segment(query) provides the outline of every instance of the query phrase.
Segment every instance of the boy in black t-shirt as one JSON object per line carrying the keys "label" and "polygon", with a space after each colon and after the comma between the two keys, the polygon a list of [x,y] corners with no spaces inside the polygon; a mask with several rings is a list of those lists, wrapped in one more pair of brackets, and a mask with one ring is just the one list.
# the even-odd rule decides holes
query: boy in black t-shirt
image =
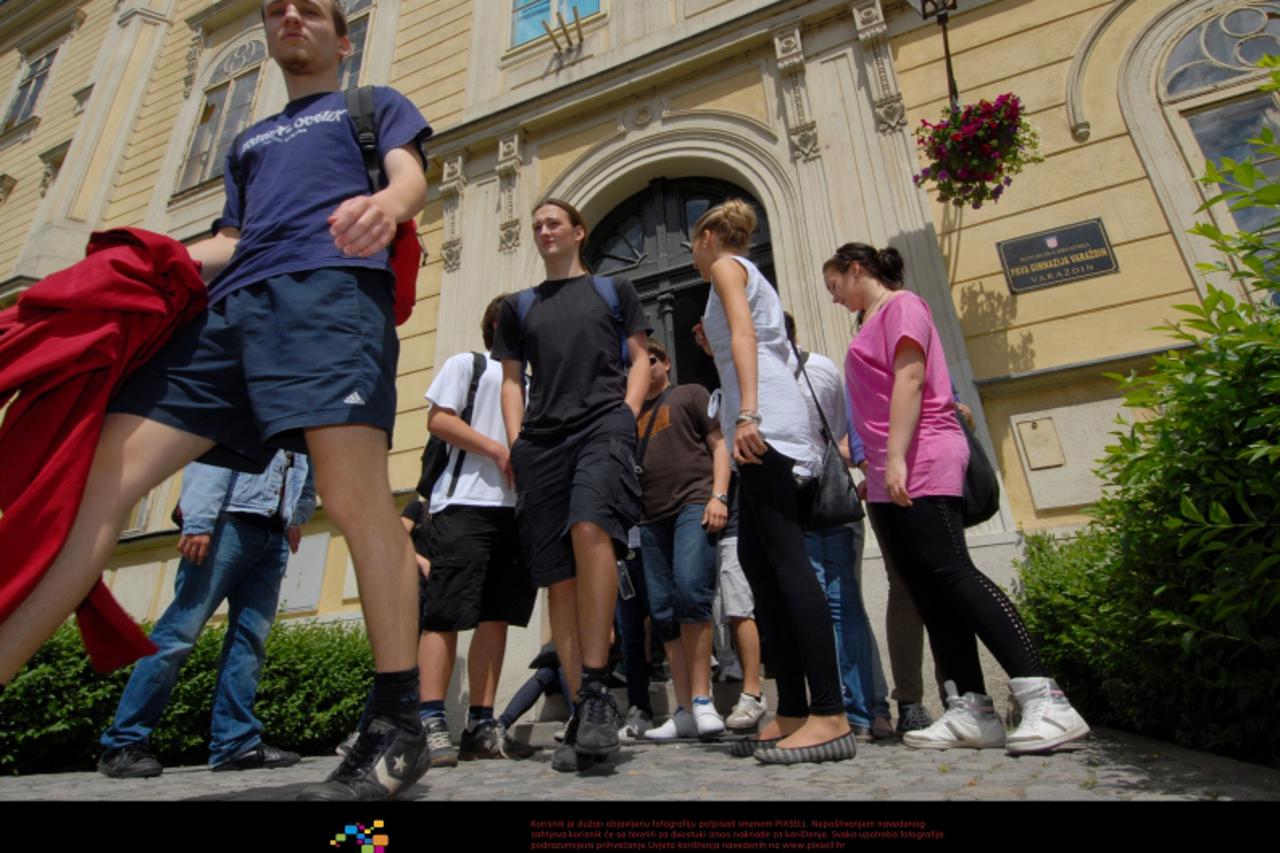
{"label": "boy in black t-shirt", "polygon": [[[516,294],[503,304],[492,357],[503,362],[502,404],[517,492],[516,521],[521,551],[535,586],[548,588],[552,634],[570,688],[578,693],[576,711],[552,765],[558,770],[572,770],[603,759],[618,749],[619,714],[606,688],[610,635],[617,593],[617,559],[627,552],[627,532],[641,514],[640,489],[634,466],[636,419],[650,381],[645,351],[647,325],[634,288],[624,280],[613,281],[616,315],[600,288],[608,283],[594,281],[581,262],[580,249],[587,232],[579,212],[563,201],[547,199],[532,211],[535,243],[546,267],[547,279],[533,290],[532,298]],[[532,368],[527,412],[523,401],[524,364]],[[630,364],[623,362],[623,339]]]}

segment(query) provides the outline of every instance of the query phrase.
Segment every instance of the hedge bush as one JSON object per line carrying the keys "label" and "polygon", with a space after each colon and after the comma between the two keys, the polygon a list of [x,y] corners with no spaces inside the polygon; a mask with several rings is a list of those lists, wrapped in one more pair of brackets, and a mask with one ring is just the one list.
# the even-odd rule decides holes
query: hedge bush
{"label": "hedge bush", "polygon": [[[1202,304],[1178,306],[1187,318],[1163,327],[1186,347],[1156,358],[1150,375],[1120,377],[1126,403],[1136,414],[1105,454],[1099,473],[1108,486],[1092,513],[1094,521],[1075,542],[1060,545],[1045,537],[1030,537],[1022,564],[1024,612],[1030,628],[1041,635],[1046,660],[1090,719],[1280,767],[1280,727],[1275,726],[1280,693],[1280,476],[1280,310],[1273,306],[1280,289],[1280,254],[1275,234],[1280,222],[1280,187],[1251,162],[1223,161],[1210,167],[1204,181],[1220,191],[1210,204],[1267,209],[1272,224],[1258,233],[1225,234],[1207,223],[1195,229],[1230,259],[1207,267],[1257,294],[1251,303],[1212,288]],[[1268,130],[1252,142],[1260,160],[1280,157],[1280,146]],[[1280,88],[1280,74],[1274,74],[1269,90]]]}
{"label": "hedge bush", "polygon": [[[58,630],[0,696],[0,772],[12,774],[93,769],[100,754],[99,737],[110,724],[132,667],[104,676],[92,671],[75,625],[68,623]],[[346,736],[359,718],[373,674],[372,658],[363,625],[344,623],[286,623],[276,623],[266,641],[267,655],[254,712],[264,724],[264,735],[272,744],[307,754],[325,754]],[[151,747],[165,765],[198,764],[207,761],[213,693],[225,630],[221,625],[204,630],[188,657],[165,711],[152,735]]]}

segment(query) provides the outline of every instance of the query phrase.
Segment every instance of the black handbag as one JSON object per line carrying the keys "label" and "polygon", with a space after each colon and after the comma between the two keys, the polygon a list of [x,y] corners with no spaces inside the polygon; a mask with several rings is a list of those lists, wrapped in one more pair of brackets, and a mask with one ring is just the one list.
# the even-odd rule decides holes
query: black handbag
{"label": "black handbag", "polygon": [[861,520],[865,516],[850,471],[841,456],[811,382],[804,368],[804,360],[794,342],[792,345],[799,367],[815,403],[822,425],[823,451],[821,465],[817,476],[800,485],[798,496],[801,526],[806,531],[824,530]]}
{"label": "black handbag", "polygon": [[994,516],[999,510],[999,487],[994,468],[970,427],[957,410],[956,416],[968,442],[970,454],[965,474],[962,500],[963,508],[963,522],[966,527],[971,527],[986,521]]}

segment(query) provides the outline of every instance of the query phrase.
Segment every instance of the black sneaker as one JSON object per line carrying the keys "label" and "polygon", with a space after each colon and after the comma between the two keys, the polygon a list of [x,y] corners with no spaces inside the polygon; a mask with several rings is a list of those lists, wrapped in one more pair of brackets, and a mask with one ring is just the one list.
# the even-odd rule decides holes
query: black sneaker
{"label": "black sneaker", "polygon": [[308,786],[299,793],[298,800],[374,801],[391,799],[409,788],[427,772],[430,760],[425,731],[408,734],[386,718],[375,717],[358,739],[351,752],[325,782]]}
{"label": "black sneaker", "polygon": [[215,765],[210,769],[214,772],[237,771],[264,768],[278,768],[291,766],[299,762],[301,757],[298,753],[277,748],[260,741],[258,744],[245,750],[228,760]]}
{"label": "black sneaker", "polygon": [[463,760],[492,759],[522,759],[530,757],[536,751],[533,747],[516,740],[508,734],[500,721],[487,720],[462,733],[458,757]]}
{"label": "black sneaker", "polygon": [[140,742],[105,751],[98,764],[98,770],[107,777],[120,779],[133,778],[149,778],[161,775],[164,767]]}
{"label": "black sneaker", "polygon": [[575,748],[581,754],[593,756],[607,756],[620,749],[619,731],[622,721],[613,698],[601,682],[585,682],[579,692],[578,707],[579,720]]}
{"label": "black sneaker", "polygon": [[563,741],[554,751],[551,764],[553,770],[560,772],[581,772],[589,769],[598,763],[606,760],[607,755],[594,756],[579,753],[576,748],[576,744],[578,728],[578,720],[574,716],[567,724]]}

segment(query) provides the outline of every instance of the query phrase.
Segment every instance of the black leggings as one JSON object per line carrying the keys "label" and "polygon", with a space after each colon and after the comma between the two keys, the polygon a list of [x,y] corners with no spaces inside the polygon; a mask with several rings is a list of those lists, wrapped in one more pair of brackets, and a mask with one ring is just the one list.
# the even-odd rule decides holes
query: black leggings
{"label": "black leggings", "polygon": [[[834,631],[826,599],[808,557],[798,517],[792,460],[769,447],[760,464],[741,465],[740,470],[738,557],[753,594],[757,622],[769,654],[779,697],[777,713],[785,717],[844,714],[835,647]],[[806,701],[806,678],[810,697]]]}
{"label": "black leggings", "polygon": [[961,498],[932,496],[913,498],[910,508],[888,503],[867,504],[881,543],[909,588],[928,632],[931,648],[944,677],[955,682],[959,692],[986,693],[975,638],[980,638],[1010,677],[1048,677],[1034,644],[1012,602],[995,584],[974,566],[965,545]]}

